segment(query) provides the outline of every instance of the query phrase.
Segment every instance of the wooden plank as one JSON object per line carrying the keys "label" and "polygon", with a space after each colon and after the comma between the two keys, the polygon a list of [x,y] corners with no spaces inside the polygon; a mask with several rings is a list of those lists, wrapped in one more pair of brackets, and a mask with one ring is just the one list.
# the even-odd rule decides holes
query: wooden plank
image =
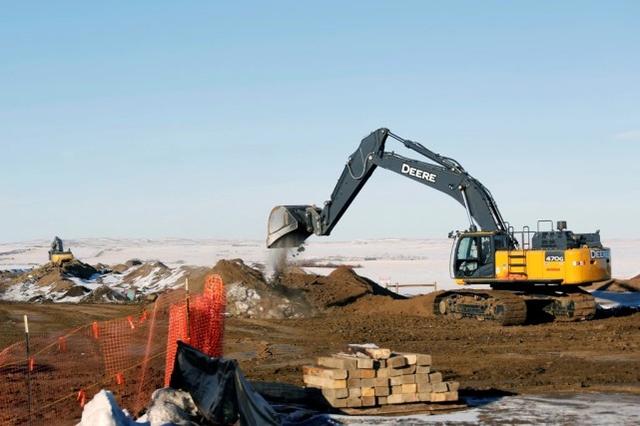
{"label": "wooden plank", "polygon": [[377,387],[384,387],[384,386],[388,387],[390,383],[390,379],[388,378],[384,378],[378,377],[374,379],[374,386]]}
{"label": "wooden plank", "polygon": [[328,378],[331,379],[347,379],[347,370],[337,369],[324,368],[311,366],[303,366],[303,375],[310,375]]}
{"label": "wooden plank", "polygon": [[417,392],[420,393],[425,393],[430,394],[433,390],[432,384],[428,383],[418,383],[417,386]]}
{"label": "wooden plank", "polygon": [[411,375],[403,375],[390,378],[389,382],[392,386],[396,385],[411,384],[416,384],[415,375],[409,374]]}
{"label": "wooden plank", "polygon": [[404,353],[400,352],[398,353],[394,353],[394,355],[396,355],[403,356],[407,361],[407,365],[413,365],[417,364],[417,362],[418,354],[412,353]]}
{"label": "wooden plank", "polygon": [[338,389],[347,387],[347,380],[338,380],[330,379],[322,377],[315,376],[303,375],[303,382],[311,387],[317,387],[325,389]]}
{"label": "wooden plank", "polygon": [[362,401],[360,397],[356,397],[358,398],[349,398],[346,400],[347,406],[347,407],[351,408],[356,407],[362,407]]}
{"label": "wooden plank", "polygon": [[348,375],[350,378],[367,379],[371,379],[376,377],[376,370],[370,369],[362,369],[358,368],[356,369],[352,369],[348,370]]}
{"label": "wooden plank", "polygon": [[389,371],[389,377],[394,377],[402,375],[411,374],[415,374],[416,370],[416,366],[414,365],[404,367],[400,368],[390,368]]}
{"label": "wooden plank", "polygon": [[317,364],[320,366],[335,369],[340,369],[344,370],[355,369],[357,368],[357,361],[354,359],[343,358],[333,357],[317,357]]}
{"label": "wooden plank", "polygon": [[417,388],[416,384],[403,384],[402,386],[401,384],[402,393],[416,393],[417,389]]}
{"label": "wooden plank", "polygon": [[413,393],[401,393],[397,394],[392,394],[387,397],[387,402],[390,404],[400,404],[407,403],[418,402],[417,394]]}
{"label": "wooden plank", "polygon": [[362,387],[361,380],[360,378],[348,378],[347,381],[347,387],[350,388],[358,388]]}
{"label": "wooden plank", "polygon": [[416,362],[418,366],[431,366],[432,364],[432,357],[431,355],[423,354],[416,354],[417,358]]}
{"label": "wooden plank", "polygon": [[413,376],[415,377],[415,382],[418,383],[430,383],[429,375],[427,374],[421,374],[417,373]]}
{"label": "wooden plank", "polygon": [[365,388],[366,387],[374,387],[375,385],[375,379],[371,378],[364,378],[366,379],[361,379],[361,387]]}
{"label": "wooden plank", "polygon": [[440,382],[438,383],[432,383],[432,392],[439,393],[446,392],[449,390],[446,382]]}
{"label": "wooden plank", "polygon": [[389,395],[390,395],[390,387],[388,386],[383,386],[379,387],[376,387],[374,388],[375,396],[380,396],[385,397]]}
{"label": "wooden plank", "polygon": [[433,402],[437,402],[456,401],[459,399],[458,392],[456,391],[449,391],[451,392],[437,393],[433,393],[433,391],[430,395],[432,403]]}
{"label": "wooden plank", "polygon": [[371,388],[361,388],[361,396],[364,397],[371,397],[375,396],[375,388],[373,387],[369,387]]}
{"label": "wooden plank", "polygon": [[430,373],[429,375],[429,379],[431,383],[437,383],[442,382],[442,375],[440,372],[436,372],[434,373]]}
{"label": "wooden plank", "polygon": [[386,378],[390,377],[390,369],[388,368],[380,368],[376,370],[376,377],[385,378]]}
{"label": "wooden plank", "polygon": [[378,397],[378,406],[374,408],[343,409],[339,411],[345,414],[363,416],[390,415],[432,414],[451,412],[467,408],[466,404],[456,403],[411,403],[399,405],[396,404],[392,405],[387,402],[385,397]]}
{"label": "wooden plank", "polygon": [[363,408],[364,407],[372,407],[376,405],[376,397],[374,396],[363,396],[361,399]]}
{"label": "wooden plank", "polygon": [[432,367],[428,366],[417,365],[416,369],[416,373],[419,374],[427,374],[431,372],[431,368]]}
{"label": "wooden plank", "polygon": [[350,398],[354,398],[362,396],[361,389],[363,388],[358,387],[356,388],[348,388],[348,397]]}
{"label": "wooden plank", "polygon": [[401,355],[397,355],[393,356],[387,360],[387,365],[393,368],[401,368],[406,366],[409,365],[407,358]]}

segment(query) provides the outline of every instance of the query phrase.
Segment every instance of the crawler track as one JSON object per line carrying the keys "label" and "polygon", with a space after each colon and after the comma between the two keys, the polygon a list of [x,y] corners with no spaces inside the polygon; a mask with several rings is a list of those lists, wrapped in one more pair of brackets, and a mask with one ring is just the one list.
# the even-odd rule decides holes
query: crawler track
{"label": "crawler track", "polygon": [[596,305],[594,297],[588,293],[579,292],[567,293],[559,291],[542,291],[534,293],[529,293],[521,291],[497,290],[457,290],[441,292],[434,300],[434,314],[454,319],[469,318],[494,321],[504,325],[518,325],[527,322],[547,322],[551,321],[568,322],[593,319],[596,312]]}
{"label": "crawler track", "polygon": [[437,296],[434,300],[434,310],[435,314],[449,317],[456,319],[463,318],[475,318],[481,320],[488,320],[495,321],[503,325],[516,325],[523,324],[527,318],[527,306],[523,298],[509,291],[495,290],[465,290],[463,291],[446,291]]}

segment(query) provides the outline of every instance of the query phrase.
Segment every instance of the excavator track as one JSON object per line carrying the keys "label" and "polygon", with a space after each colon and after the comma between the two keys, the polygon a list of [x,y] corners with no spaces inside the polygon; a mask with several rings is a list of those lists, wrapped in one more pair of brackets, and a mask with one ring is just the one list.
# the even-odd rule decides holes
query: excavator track
{"label": "excavator track", "polygon": [[524,299],[509,291],[493,290],[462,290],[460,291],[445,291],[435,297],[434,302],[434,314],[455,319],[468,318],[495,321],[503,325],[521,325],[527,320],[527,307]]}
{"label": "excavator track", "polygon": [[528,301],[530,305],[535,303],[542,308],[534,314],[551,316],[554,322],[569,322],[587,320],[592,319],[596,313],[596,304],[595,299],[590,293],[576,292],[574,293],[568,293],[557,295],[526,295],[525,297]]}
{"label": "excavator track", "polygon": [[456,290],[442,292],[434,298],[434,314],[454,319],[471,318],[494,321],[502,325],[519,325],[528,322],[550,321],[563,322],[579,321],[592,319],[596,312],[595,298],[591,294],[582,292],[570,293],[547,293],[533,294],[503,290]]}

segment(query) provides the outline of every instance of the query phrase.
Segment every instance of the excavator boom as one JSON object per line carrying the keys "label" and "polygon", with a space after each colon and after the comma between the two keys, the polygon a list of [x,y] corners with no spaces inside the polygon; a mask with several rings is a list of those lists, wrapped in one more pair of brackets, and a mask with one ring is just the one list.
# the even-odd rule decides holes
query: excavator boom
{"label": "excavator boom", "polygon": [[[380,128],[363,139],[358,148],[349,158],[328,201],[320,208],[310,205],[294,205],[278,206],[271,211],[268,224],[267,246],[271,248],[297,246],[311,235],[329,235],[378,166],[397,173],[448,195],[464,206],[468,214],[471,230],[479,229],[489,231],[507,231],[507,227],[490,192],[477,180],[467,173],[457,161],[437,154],[416,142],[403,139],[385,128]],[[394,152],[385,151],[385,145],[389,138],[396,140],[409,149],[432,161],[432,163],[404,157]]]}

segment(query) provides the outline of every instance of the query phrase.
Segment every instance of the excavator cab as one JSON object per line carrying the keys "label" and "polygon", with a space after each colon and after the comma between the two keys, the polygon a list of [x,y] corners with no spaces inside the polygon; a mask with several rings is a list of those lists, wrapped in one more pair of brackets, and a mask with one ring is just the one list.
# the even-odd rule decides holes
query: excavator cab
{"label": "excavator cab", "polygon": [[504,250],[508,249],[509,239],[506,234],[497,232],[463,232],[456,235],[452,252],[451,267],[451,274],[453,278],[460,279],[474,279],[495,278],[495,269],[496,250]]}

